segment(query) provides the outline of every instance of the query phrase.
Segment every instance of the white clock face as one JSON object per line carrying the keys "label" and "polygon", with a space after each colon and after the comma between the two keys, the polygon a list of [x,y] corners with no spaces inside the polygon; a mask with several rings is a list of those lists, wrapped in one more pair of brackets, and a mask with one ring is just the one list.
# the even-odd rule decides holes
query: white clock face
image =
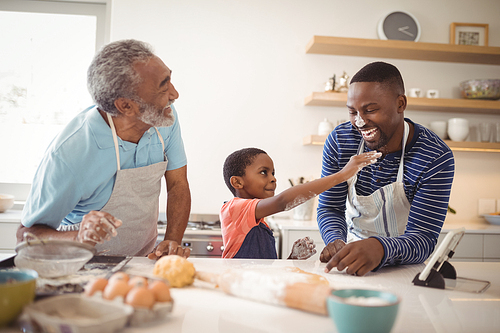
{"label": "white clock face", "polygon": [[420,27],[418,22],[411,14],[404,12],[400,11],[396,11],[391,13],[384,18],[380,23],[379,28],[379,36],[381,39],[400,40],[417,41],[420,36]]}

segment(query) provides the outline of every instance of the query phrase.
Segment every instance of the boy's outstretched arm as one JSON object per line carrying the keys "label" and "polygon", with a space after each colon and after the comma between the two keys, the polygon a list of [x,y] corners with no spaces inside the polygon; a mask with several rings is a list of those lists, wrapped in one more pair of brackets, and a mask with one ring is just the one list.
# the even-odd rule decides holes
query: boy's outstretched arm
{"label": "boy's outstretched arm", "polygon": [[334,186],[347,180],[353,176],[365,166],[375,163],[382,153],[373,151],[353,156],[343,169],[336,173],[307,183],[291,187],[277,195],[272,197],[260,200],[256,207],[255,215],[257,220],[259,219],[282,211],[289,210],[299,205]]}

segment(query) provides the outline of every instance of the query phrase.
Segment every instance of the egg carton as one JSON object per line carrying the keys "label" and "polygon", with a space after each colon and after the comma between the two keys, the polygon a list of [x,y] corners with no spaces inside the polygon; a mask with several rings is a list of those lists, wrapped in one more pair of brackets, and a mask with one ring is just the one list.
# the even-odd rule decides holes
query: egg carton
{"label": "egg carton", "polygon": [[[140,326],[146,324],[166,318],[168,314],[172,312],[174,303],[173,300],[169,302],[156,302],[152,308],[137,307],[133,307],[133,312],[129,315],[128,320],[128,326]],[[97,291],[91,296],[81,296],[93,299],[98,299],[102,301],[118,304],[125,304],[123,296],[118,296],[111,300],[107,300],[102,297],[102,291]]]}
{"label": "egg carton", "polygon": [[37,301],[25,307],[23,315],[29,318],[42,332],[61,333],[88,333],[99,332],[103,333],[114,332],[121,329],[127,325],[131,316],[133,316],[134,310],[130,305],[116,302],[110,302],[98,297],[89,297],[73,294],[67,294],[48,298]]}

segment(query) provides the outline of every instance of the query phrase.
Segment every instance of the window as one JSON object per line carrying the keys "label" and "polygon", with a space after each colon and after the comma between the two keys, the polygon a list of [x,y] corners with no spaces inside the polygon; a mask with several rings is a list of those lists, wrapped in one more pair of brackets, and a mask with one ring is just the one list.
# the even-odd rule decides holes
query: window
{"label": "window", "polygon": [[37,167],[48,145],[54,137],[75,114],[91,105],[92,101],[86,86],[86,71],[97,49],[105,43],[105,22],[106,4],[95,3],[13,0],[0,2],[0,46],[0,124],[0,155],[2,159],[0,166],[0,183],[31,183]]}

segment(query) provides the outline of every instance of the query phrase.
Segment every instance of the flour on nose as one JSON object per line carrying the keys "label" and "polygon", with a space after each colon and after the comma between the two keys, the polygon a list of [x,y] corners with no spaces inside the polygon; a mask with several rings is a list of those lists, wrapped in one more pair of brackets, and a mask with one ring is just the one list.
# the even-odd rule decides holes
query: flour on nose
{"label": "flour on nose", "polygon": [[355,125],[358,127],[363,127],[365,124],[364,120],[359,116],[359,114],[355,116]]}

